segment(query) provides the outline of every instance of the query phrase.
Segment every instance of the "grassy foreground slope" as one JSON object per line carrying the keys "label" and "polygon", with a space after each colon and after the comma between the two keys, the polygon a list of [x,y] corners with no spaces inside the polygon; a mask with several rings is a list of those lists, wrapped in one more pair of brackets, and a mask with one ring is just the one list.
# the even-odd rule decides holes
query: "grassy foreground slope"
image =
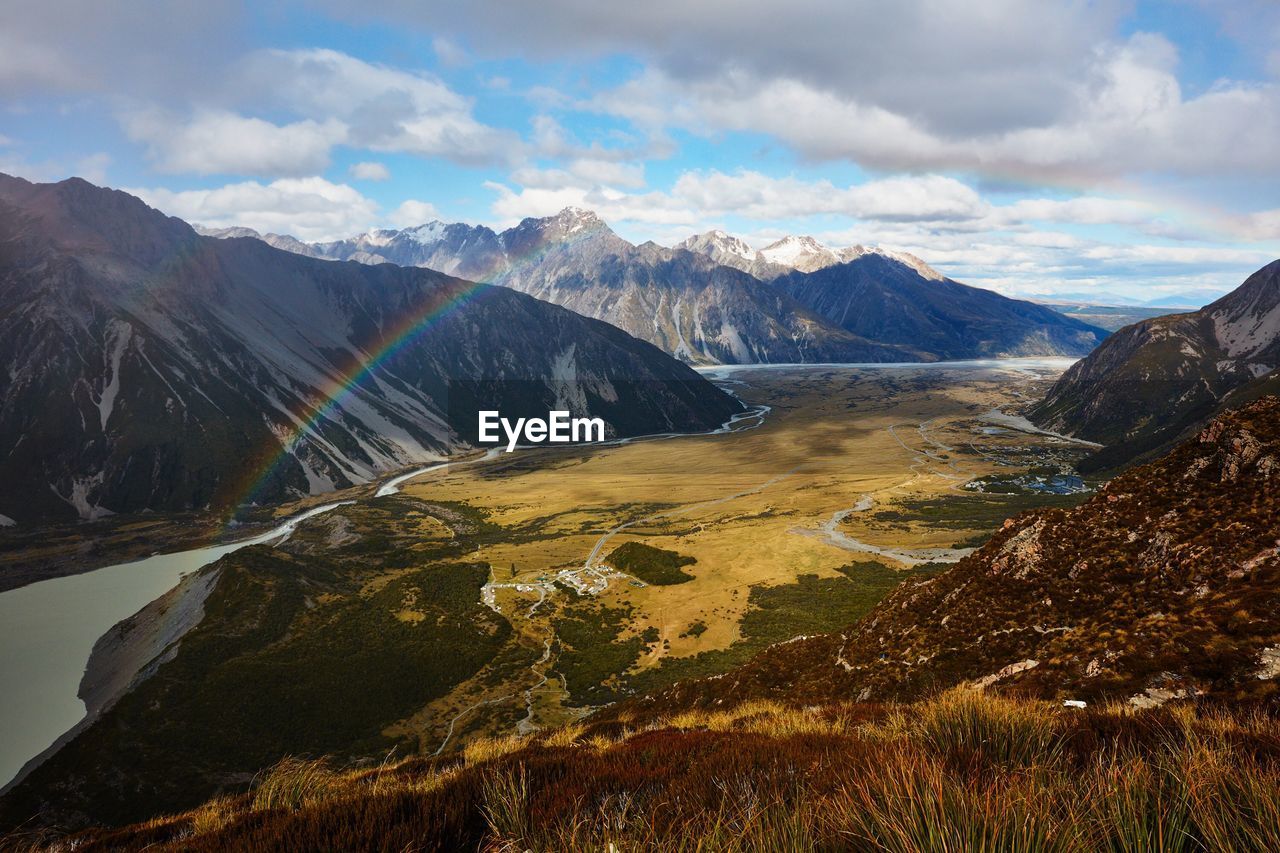
{"label": "grassy foreground slope", "polygon": [[[344,849],[421,850],[778,850],[1272,851],[1280,848],[1280,721],[1260,713],[1109,707],[1079,711],[961,690],[915,704],[836,703],[808,710],[759,701],[724,711],[681,713],[639,727],[622,720],[571,727],[541,738],[482,741],[451,760],[418,759],[372,768],[338,771],[322,762],[285,762],[262,776],[253,792],[212,801],[196,810],[115,831],[92,831],[64,841],[80,851],[250,851]],[[50,849],[53,837],[12,838],[14,848]]]}

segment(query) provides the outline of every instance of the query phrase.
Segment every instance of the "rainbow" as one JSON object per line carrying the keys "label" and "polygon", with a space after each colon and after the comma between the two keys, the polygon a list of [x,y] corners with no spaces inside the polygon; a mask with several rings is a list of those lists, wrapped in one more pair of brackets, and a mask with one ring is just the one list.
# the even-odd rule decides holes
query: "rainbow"
{"label": "rainbow", "polygon": [[[227,502],[223,528],[229,527],[240,509],[257,503],[256,499],[276,472],[296,450],[299,444],[361,387],[362,382],[395,356],[428,334],[439,321],[485,292],[496,275],[496,270],[477,281],[458,280],[456,289],[443,284],[424,295],[424,304],[409,312],[397,323],[373,352],[332,376],[329,382],[300,414],[295,412],[297,423],[277,448],[267,449],[262,455],[265,460],[249,466],[248,473],[240,486],[231,490],[232,499]],[[532,250],[514,260],[508,259],[510,266],[518,268],[535,264],[556,246]]]}

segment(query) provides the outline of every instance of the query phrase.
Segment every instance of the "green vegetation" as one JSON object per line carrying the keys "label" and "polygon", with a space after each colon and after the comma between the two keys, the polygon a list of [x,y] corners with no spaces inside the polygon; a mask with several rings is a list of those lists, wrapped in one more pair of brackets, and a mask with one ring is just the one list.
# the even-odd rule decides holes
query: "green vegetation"
{"label": "green vegetation", "polygon": [[[318,517],[281,547],[251,546],[232,553],[205,570],[219,573],[201,622],[183,637],[173,657],[5,798],[3,818],[30,813],[38,792],[70,786],[63,802],[102,821],[127,820],[193,803],[238,777],[247,777],[287,755],[338,754],[347,758],[382,757],[395,748],[416,749],[416,742],[394,740],[381,733],[497,660],[529,658],[514,642],[509,622],[480,603],[480,590],[489,577],[488,565],[462,561],[468,539],[456,531],[488,532],[484,520],[458,506],[437,506],[399,497]],[[422,539],[411,524],[392,525],[385,516],[432,515],[455,531],[455,538]],[[128,785],[118,783],[113,768],[130,767]],[[339,547],[326,545],[335,529],[347,536]]]}
{"label": "green vegetation", "polygon": [[918,499],[904,499],[897,502],[895,508],[876,511],[872,515],[873,521],[892,524],[923,523],[937,529],[989,531],[997,529],[1009,518],[1023,511],[1038,508],[1068,508],[1076,506],[1088,498],[1089,493],[1058,495],[1039,492],[1014,492],[1010,493],[977,493]]}
{"label": "green vegetation", "polygon": [[683,638],[696,638],[705,633],[709,626],[703,621],[699,620],[692,623],[680,636]]}
{"label": "green vegetation", "polygon": [[553,621],[559,649],[555,668],[564,678],[569,691],[576,702],[583,704],[600,704],[621,698],[617,692],[617,675],[624,672],[632,666],[644,649],[645,638],[635,636],[623,639],[621,635],[630,616],[629,609],[604,607],[588,599],[567,605]]}
{"label": "green vegetation", "polygon": [[682,567],[696,563],[696,559],[676,552],[655,547],[636,541],[631,541],[619,546],[606,557],[604,562],[617,570],[633,576],[643,581],[656,585],[674,585],[694,580],[693,576],[681,571]]}

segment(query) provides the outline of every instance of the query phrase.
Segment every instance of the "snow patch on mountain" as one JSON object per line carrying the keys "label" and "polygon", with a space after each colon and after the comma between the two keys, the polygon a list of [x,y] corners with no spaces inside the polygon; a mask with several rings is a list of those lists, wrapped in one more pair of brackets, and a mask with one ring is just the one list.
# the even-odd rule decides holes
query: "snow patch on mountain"
{"label": "snow patch on mountain", "polygon": [[96,403],[100,416],[100,424],[104,432],[114,407],[115,401],[120,388],[120,371],[122,358],[132,336],[132,327],[125,321],[112,321],[108,327],[106,344],[109,350],[109,373],[105,379],[103,389]]}

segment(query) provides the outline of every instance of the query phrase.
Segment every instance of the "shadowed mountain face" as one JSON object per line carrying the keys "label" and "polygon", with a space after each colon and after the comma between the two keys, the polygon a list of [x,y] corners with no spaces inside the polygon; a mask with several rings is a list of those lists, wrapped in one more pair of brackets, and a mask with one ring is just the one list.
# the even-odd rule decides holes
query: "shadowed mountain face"
{"label": "shadowed mountain face", "polygon": [[940,277],[932,279],[904,261],[882,254],[869,252],[849,261],[827,266],[809,273],[793,272],[776,280],[774,286],[826,320],[857,335],[889,343],[908,343],[944,359],[1048,355],[1085,355],[1108,335],[1104,330],[1067,317],[1041,305],[1014,299]]}
{"label": "shadowed mountain face", "polygon": [[1280,552],[1275,539],[1280,520],[1280,398],[1267,397],[1220,417],[1168,455],[1117,477],[1079,508],[1033,510],[1011,519],[983,548],[936,577],[906,581],[865,617],[843,633],[801,638],[769,648],[744,667],[717,678],[683,682],[659,694],[602,712],[605,718],[629,714],[633,720],[690,707],[724,707],[762,696],[798,705],[848,699],[913,699],[953,685],[974,684],[1012,693],[1059,699],[1129,699],[1142,707],[1172,698],[1202,695],[1237,700],[1274,698],[1280,669]]}
{"label": "shadowed mountain face", "polygon": [[1114,334],[1089,356],[1070,368],[1029,415],[1033,421],[1050,429],[1069,433],[1110,446],[1089,461],[1095,467],[1111,467],[1166,447],[1200,425],[1234,394],[1248,398],[1250,386],[1268,383],[1268,377],[1280,363],[1280,263],[1275,261],[1252,275],[1237,290],[1195,312],[1155,318],[1136,323]]}
{"label": "shadowed mountain face", "polygon": [[[299,251],[335,259],[423,266],[506,286],[608,322],[690,363],[917,361],[1009,355],[1083,355],[1107,333],[1043,307],[952,282],[910,254],[857,246],[834,250],[808,237],[787,237],[758,252],[722,231],[696,235],[671,250],[650,242],[636,246],[619,237],[591,212],[571,207],[552,217],[525,220],[500,234],[481,226],[433,223],[400,231],[375,231],[350,240],[293,247]],[[290,239],[269,234],[265,239],[288,249]]]}
{"label": "shadowed mountain face", "polygon": [[95,517],[128,511],[198,509],[250,500],[265,502],[365,482],[396,468],[432,458],[450,446],[449,394],[459,381],[491,407],[522,416],[560,408],[602,416],[614,435],[710,430],[741,409],[738,403],[665,354],[611,327],[503,288],[485,287],[424,269],[330,263],[279,250],[254,239],[212,239],[128,196],[75,179],[48,186],[0,176],[0,445],[10,449],[0,462],[0,514],[4,523]]}

